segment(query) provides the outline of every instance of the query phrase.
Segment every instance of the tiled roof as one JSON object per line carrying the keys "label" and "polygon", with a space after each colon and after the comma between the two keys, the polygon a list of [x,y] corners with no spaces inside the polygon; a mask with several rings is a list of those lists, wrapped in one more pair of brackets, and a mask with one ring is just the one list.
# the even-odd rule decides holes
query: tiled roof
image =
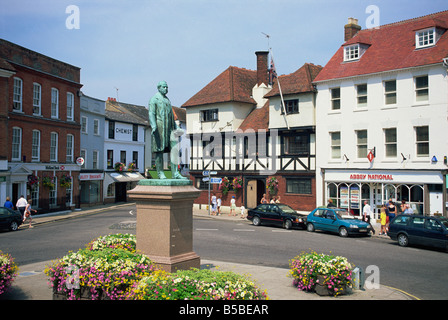
{"label": "tiled roof", "polygon": [[185,123],[186,121],[186,110],[183,108],[181,108],[173,106],[172,108],[174,116],[174,119]]}
{"label": "tiled roof", "polygon": [[217,103],[226,102],[241,102],[255,104],[256,103],[252,97],[252,89],[257,82],[257,73],[256,71],[230,66],[207,85],[181,106],[186,107]]}
{"label": "tiled roof", "polygon": [[[283,95],[301,93],[307,92],[311,92],[315,91],[312,82],[322,69],[321,66],[310,63],[305,63],[303,66],[293,73],[288,75],[284,75],[280,76],[278,80],[280,83],[281,90]],[[277,80],[274,85],[272,90],[263,97],[267,98],[281,95],[280,92]]]}
{"label": "tiled roof", "polygon": [[107,100],[106,105],[105,115],[107,120],[108,119],[123,122],[142,125],[149,126],[149,118],[148,109],[144,107],[115,101]]}
{"label": "tiled roof", "polygon": [[[448,11],[443,11],[425,16],[381,26],[377,28],[373,28],[359,31],[355,36],[343,44],[333,56],[327,64],[315,79],[315,82],[374,73],[393,70],[420,66],[438,63],[442,63],[442,59],[448,57]],[[437,27],[444,31],[437,43],[431,47],[416,49],[415,44],[415,32],[430,27]],[[368,48],[358,61],[343,62],[343,47],[347,45],[358,43],[368,44]]]}
{"label": "tiled roof", "polygon": [[263,130],[268,130],[269,126],[269,101],[267,101],[264,106],[260,108],[256,108],[252,110],[243,122],[238,128],[244,131],[248,129],[253,129],[254,131]]}
{"label": "tiled roof", "polygon": [[4,59],[0,57],[0,69],[6,70],[9,71],[13,71],[13,72],[17,70],[9,63]]}

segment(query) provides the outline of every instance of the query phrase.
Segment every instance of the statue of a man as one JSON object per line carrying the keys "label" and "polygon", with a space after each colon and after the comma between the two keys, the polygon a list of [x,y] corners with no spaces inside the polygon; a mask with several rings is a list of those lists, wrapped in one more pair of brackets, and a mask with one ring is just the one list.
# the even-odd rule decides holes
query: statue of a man
{"label": "statue of a man", "polygon": [[172,107],[170,101],[167,97],[168,89],[168,84],[164,81],[162,81],[157,84],[158,92],[149,100],[149,122],[151,127],[152,139],[151,149],[155,156],[156,169],[159,179],[166,179],[163,170],[163,155],[166,151],[170,153],[170,161],[172,176],[173,179],[188,179],[180,174],[177,167],[178,161],[178,153],[177,149],[178,137],[182,131],[175,122]]}

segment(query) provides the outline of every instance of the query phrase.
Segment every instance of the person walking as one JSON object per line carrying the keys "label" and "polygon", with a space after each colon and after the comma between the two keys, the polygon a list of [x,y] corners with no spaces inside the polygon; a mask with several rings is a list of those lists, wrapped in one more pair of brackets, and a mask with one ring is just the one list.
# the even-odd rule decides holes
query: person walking
{"label": "person walking", "polygon": [[13,209],[13,204],[10,200],[10,197],[6,197],[6,200],[4,204],[4,207],[11,209]]}
{"label": "person walking", "polygon": [[235,215],[236,203],[235,196],[232,196],[232,199],[230,201],[230,211],[229,216]]}
{"label": "person walking", "polygon": [[222,204],[221,196],[218,196],[217,201],[217,216],[220,215],[221,211],[220,212],[221,208],[221,202]]}
{"label": "person walking", "polygon": [[24,219],[25,215],[25,209],[27,205],[27,200],[23,197],[25,196],[21,195],[16,204],[16,207],[19,211],[22,217],[22,221]]}
{"label": "person walking", "polygon": [[216,214],[217,199],[214,193],[211,198],[211,202],[212,208],[211,206],[212,215]]}
{"label": "person walking", "polygon": [[263,196],[260,202],[261,204],[265,204],[268,203],[266,196],[266,194],[263,194]]}
{"label": "person walking", "polygon": [[24,223],[28,217],[29,219],[29,228],[33,228],[32,223],[32,218],[31,211],[33,211],[35,213],[38,211],[31,208],[32,199],[28,199],[27,204],[25,208],[25,216],[23,220]]}
{"label": "person walking", "polygon": [[373,234],[375,234],[375,230],[372,225],[371,223],[371,219],[373,215],[373,211],[372,213],[371,207],[367,200],[364,201],[363,214],[363,221],[368,222],[371,227],[371,231],[372,229]]}
{"label": "person walking", "polygon": [[397,211],[397,208],[393,202],[392,199],[389,199],[389,202],[387,206],[388,211],[387,214],[387,224],[386,228],[388,229],[389,224],[393,219],[396,215]]}
{"label": "person walking", "polygon": [[386,228],[387,218],[386,209],[384,205],[383,205],[381,209],[380,217],[381,227],[380,234],[378,235],[387,235]]}

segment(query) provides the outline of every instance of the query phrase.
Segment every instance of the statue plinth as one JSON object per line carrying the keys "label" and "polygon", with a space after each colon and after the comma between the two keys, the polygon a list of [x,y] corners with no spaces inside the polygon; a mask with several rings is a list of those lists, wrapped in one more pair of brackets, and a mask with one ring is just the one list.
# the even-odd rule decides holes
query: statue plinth
{"label": "statue plinth", "polygon": [[152,261],[168,272],[173,272],[179,269],[200,268],[200,258],[193,250],[193,202],[200,195],[200,190],[196,189],[188,179],[142,179],[134,189],[128,192],[129,198],[136,202],[137,208],[136,240],[137,250],[148,256]]}

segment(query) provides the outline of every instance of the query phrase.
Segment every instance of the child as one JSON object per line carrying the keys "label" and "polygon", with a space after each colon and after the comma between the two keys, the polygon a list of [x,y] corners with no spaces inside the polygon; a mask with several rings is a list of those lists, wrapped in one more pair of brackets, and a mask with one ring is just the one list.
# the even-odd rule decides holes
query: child
{"label": "child", "polygon": [[387,217],[385,208],[384,205],[381,209],[380,219],[381,223],[381,228],[380,235],[387,235],[386,228],[386,219]]}
{"label": "child", "polygon": [[241,218],[244,219],[245,207],[243,206],[241,206]]}
{"label": "child", "polygon": [[232,212],[235,217],[235,212],[236,206],[235,201],[236,203],[235,196],[232,196],[232,198],[230,202],[230,212],[229,216],[233,215],[232,214]]}

